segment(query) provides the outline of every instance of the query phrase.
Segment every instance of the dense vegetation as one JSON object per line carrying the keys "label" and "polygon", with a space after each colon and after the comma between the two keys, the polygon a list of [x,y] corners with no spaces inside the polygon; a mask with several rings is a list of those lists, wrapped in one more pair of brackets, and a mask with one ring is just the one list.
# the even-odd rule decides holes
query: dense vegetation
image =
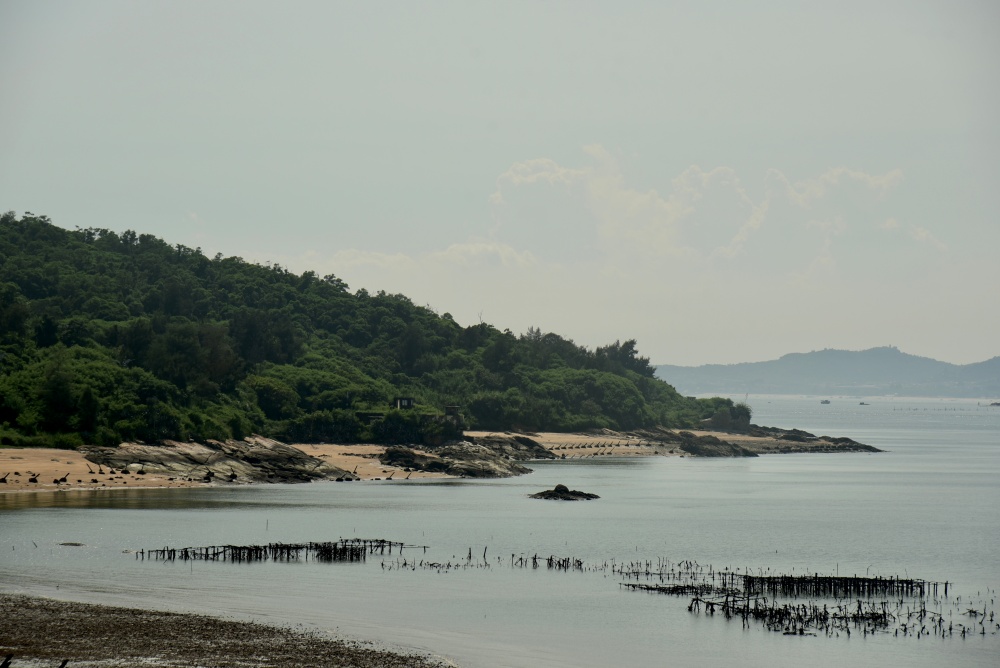
{"label": "dense vegetation", "polygon": [[[64,230],[40,215],[0,215],[0,444],[72,446],[84,443],[113,444],[126,440],[237,438],[255,432],[290,441],[434,442],[454,436],[462,426],[491,429],[576,430],[604,427],[630,429],[657,425],[684,426],[732,408],[727,399],[697,400],[682,397],[668,384],[655,378],[648,359],[638,355],[635,341],[617,342],[591,351],[559,336],[532,329],[520,336],[483,323],[465,327],[400,295],[354,291],[334,276],[296,275],[277,265],[261,266],[236,257],[205,257],[200,251],[129,231],[118,233],[104,229]],[[396,396],[417,399],[413,411],[389,408]],[[459,406],[459,419],[444,418],[445,406]]]}

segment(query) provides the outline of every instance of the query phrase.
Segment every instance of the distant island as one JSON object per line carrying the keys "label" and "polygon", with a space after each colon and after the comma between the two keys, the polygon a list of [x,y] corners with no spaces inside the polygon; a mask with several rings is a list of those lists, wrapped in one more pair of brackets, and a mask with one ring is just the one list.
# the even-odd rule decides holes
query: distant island
{"label": "distant island", "polygon": [[868,396],[890,395],[924,397],[991,398],[1000,396],[1000,356],[975,364],[957,365],[905,353],[893,346],[857,351],[828,349],[806,353],[792,353],[771,361],[725,365],[705,365],[694,367],[660,365],[656,367],[656,375],[670,383],[682,393],[690,395],[711,393],[728,394],[798,394]]}

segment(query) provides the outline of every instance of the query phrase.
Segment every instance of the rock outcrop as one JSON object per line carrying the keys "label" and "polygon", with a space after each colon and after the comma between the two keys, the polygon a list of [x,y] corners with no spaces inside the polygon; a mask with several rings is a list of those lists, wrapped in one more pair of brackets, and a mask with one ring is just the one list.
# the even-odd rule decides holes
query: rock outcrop
{"label": "rock outcrop", "polygon": [[93,447],[81,448],[87,460],[106,467],[138,473],[144,472],[210,482],[305,482],[328,479],[355,479],[354,475],[284,443],[255,435],[242,441],[230,440],[224,442],[209,440],[204,443],[167,441],[155,444],[123,443],[116,447]]}
{"label": "rock outcrop", "polygon": [[737,444],[724,441],[715,436],[707,435],[699,436],[686,431],[682,431],[677,433],[680,440],[679,449],[688,454],[701,457],[757,457],[757,454]]}
{"label": "rock outcrop", "polygon": [[[833,437],[824,435],[818,436],[799,429],[784,429],[751,425],[748,434],[761,439],[772,439],[772,444],[764,441],[746,446],[756,452],[763,454],[775,452],[788,453],[824,453],[847,452],[883,452],[876,447],[860,443],[848,437]],[[782,447],[775,447],[774,441],[780,442]]]}
{"label": "rock outcrop", "polygon": [[484,436],[472,437],[466,436],[466,442],[472,443],[486,447],[495,453],[513,460],[522,461],[537,459],[554,459],[555,455],[531,438],[524,435],[491,434]]}
{"label": "rock outcrop", "polygon": [[600,498],[598,495],[575,490],[570,490],[566,485],[558,484],[551,490],[547,490],[530,495],[530,498],[552,500],[561,500],[570,501],[595,499]]}
{"label": "rock outcrop", "polygon": [[440,447],[424,448],[424,453],[419,453],[410,447],[398,446],[387,448],[380,460],[383,464],[423,471],[438,472],[460,477],[479,478],[491,478],[510,477],[527,473],[532,470],[519,462],[535,459],[555,459],[554,455],[530,438],[523,436],[490,435],[449,443]]}
{"label": "rock outcrop", "polygon": [[675,431],[664,428],[634,432],[650,442],[674,447],[691,456],[712,457],[752,457],[764,454],[784,453],[881,452],[878,448],[863,444],[846,437],[817,436],[802,430],[750,425],[747,430],[719,432],[720,436],[705,434],[700,435],[687,431]]}

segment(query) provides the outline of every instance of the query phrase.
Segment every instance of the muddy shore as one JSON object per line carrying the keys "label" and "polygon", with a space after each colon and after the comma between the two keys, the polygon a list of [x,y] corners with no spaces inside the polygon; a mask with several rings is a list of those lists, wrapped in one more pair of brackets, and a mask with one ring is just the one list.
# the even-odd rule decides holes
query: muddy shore
{"label": "muddy shore", "polygon": [[0,659],[13,654],[11,668],[55,666],[68,659],[67,668],[83,665],[102,668],[127,666],[249,668],[266,666],[288,668],[326,668],[333,666],[348,668],[442,668],[455,665],[430,656],[402,653],[326,636],[316,632],[189,614],[182,614],[70,602],[0,593]]}

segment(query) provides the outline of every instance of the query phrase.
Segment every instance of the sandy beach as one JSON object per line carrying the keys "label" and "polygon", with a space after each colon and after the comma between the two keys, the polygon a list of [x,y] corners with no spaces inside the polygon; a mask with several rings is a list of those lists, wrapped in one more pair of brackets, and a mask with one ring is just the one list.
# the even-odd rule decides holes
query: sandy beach
{"label": "sandy beach", "polygon": [[[40,448],[0,448],[0,494],[7,493],[89,489],[176,488],[245,484],[220,480],[211,483],[158,473],[145,472],[135,464],[127,470],[112,470],[87,461],[82,452]],[[655,441],[632,434],[607,431],[600,433],[562,433],[546,432],[523,434],[505,432],[471,431],[466,433],[471,439],[495,436],[528,436],[561,460],[601,457],[693,456],[676,443]],[[305,453],[358,476],[363,481],[378,481],[451,477],[444,473],[417,471],[383,464],[378,460],[386,446],[366,444],[291,444]],[[694,437],[714,437],[758,454],[825,452],[843,451],[848,448],[823,440],[805,442],[784,440],[772,437],[697,430],[690,430]]]}
{"label": "sandy beach", "polygon": [[[30,491],[53,491],[61,489],[153,488],[190,487],[201,484],[159,475],[114,472],[87,461],[82,452],[43,448],[1,448],[0,453],[0,478],[6,475],[6,484],[0,484],[0,493]],[[65,482],[57,482],[65,478]]]}
{"label": "sandy beach", "polygon": [[[220,481],[206,484],[200,480],[190,481],[180,477],[148,473],[140,474],[136,469],[125,472],[118,470],[112,471],[86,460],[82,452],[42,448],[0,448],[0,478],[6,477],[6,483],[0,483],[0,493],[91,489],[166,488],[182,488],[242,484]],[[440,473],[414,471],[408,472],[397,467],[381,465],[378,458],[386,447],[373,445],[294,444],[296,448],[345,470],[354,472],[363,480],[392,480],[449,477]]]}
{"label": "sandy beach", "polygon": [[[680,444],[656,441],[629,433],[606,430],[602,433],[566,433],[544,432],[523,434],[536,441],[559,458],[576,459],[598,457],[695,456],[683,449]],[[820,453],[853,450],[850,446],[840,445],[821,438],[814,441],[793,441],[773,437],[705,430],[677,430],[697,438],[712,437],[740,447],[759,455],[765,454]],[[473,437],[496,435],[512,436],[519,435],[511,432],[470,432],[466,435]]]}
{"label": "sandy beach", "polygon": [[[135,470],[113,472],[86,460],[82,452],[41,448],[0,448],[0,478],[7,474],[6,483],[0,485],[0,493],[89,489],[166,488],[182,488],[240,484],[221,481],[206,484],[200,480],[190,481],[180,477],[149,473],[141,474]],[[558,457],[569,459],[603,456],[625,456],[684,455],[679,448],[647,441],[625,435],[603,435],[543,432],[529,436]],[[304,452],[357,475],[363,481],[444,478],[451,477],[443,473],[404,470],[398,467],[384,465],[378,460],[386,446],[366,444],[291,444]],[[480,431],[466,433],[472,438],[509,433]]]}
{"label": "sandy beach", "polygon": [[[441,473],[417,471],[406,471],[398,467],[383,465],[378,458],[385,450],[386,446],[366,444],[343,445],[327,444],[291,444],[295,447],[312,456],[324,459],[328,463],[347,471],[353,472],[363,480],[390,480],[433,478],[446,478],[451,476]],[[419,453],[425,453],[421,449],[415,449]]]}
{"label": "sandy beach", "polygon": [[[668,444],[658,443],[629,434],[608,431],[600,434],[543,432],[525,434],[559,458],[576,459],[603,456],[627,457],[644,456],[683,456],[684,454],[678,447]],[[474,438],[497,435],[506,436],[519,435],[509,432],[467,431],[466,435]]]}

